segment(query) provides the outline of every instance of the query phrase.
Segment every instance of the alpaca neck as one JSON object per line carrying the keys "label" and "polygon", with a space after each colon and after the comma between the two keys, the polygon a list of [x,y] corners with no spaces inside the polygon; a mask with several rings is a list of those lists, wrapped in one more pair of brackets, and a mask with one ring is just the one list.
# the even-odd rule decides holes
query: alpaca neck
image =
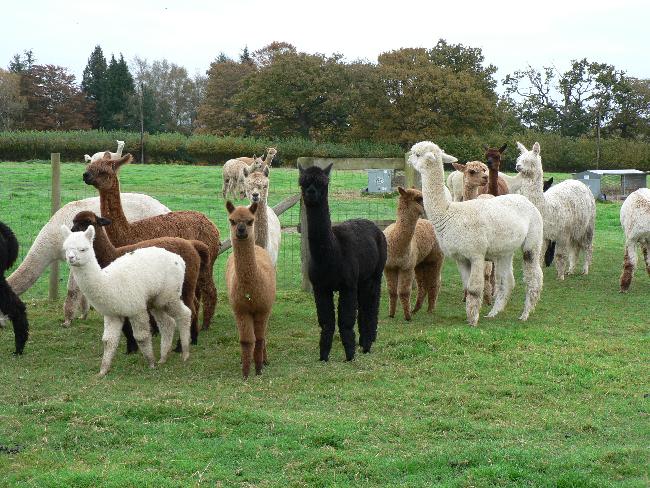
{"label": "alpaca neck", "polygon": [[445,196],[444,185],[444,172],[442,163],[436,163],[433,168],[424,168],[421,173],[422,179],[422,188],[424,204],[427,217],[436,226],[439,221],[445,217],[450,203]]}
{"label": "alpaca neck", "polygon": [[478,197],[478,187],[470,184],[466,183],[463,188],[463,201],[467,201],[475,199]]}
{"label": "alpaca neck", "polygon": [[239,284],[245,286],[259,284],[258,276],[258,270],[256,261],[255,244],[254,240],[250,238],[243,240],[237,238],[231,234],[231,239],[235,265],[235,270]]}
{"label": "alpaca neck", "polygon": [[81,266],[71,266],[70,270],[74,278],[80,289],[93,305],[110,301],[114,292],[122,293],[111,284],[105,272],[103,272],[94,256],[90,261]]}
{"label": "alpaca neck", "polygon": [[268,241],[268,210],[266,198],[260,199],[255,216],[254,230],[255,236],[255,244],[263,248],[266,248]]}
{"label": "alpaca neck", "polygon": [[402,254],[410,247],[419,217],[406,209],[402,210],[398,204],[397,217],[392,235],[394,236],[392,247],[396,254]]}
{"label": "alpaca neck", "polygon": [[327,200],[323,204],[316,206],[306,206],[306,210],[308,225],[308,239],[311,258],[316,261],[321,261],[325,258],[332,255],[335,247],[335,238],[332,231],[329,207]]}
{"label": "alpaca neck", "polygon": [[110,241],[103,227],[97,227],[96,235],[93,244],[94,251],[99,265],[102,269],[119,257],[116,249]]}
{"label": "alpaca neck", "polygon": [[489,169],[488,178],[488,191],[491,195],[495,196],[499,196],[498,189],[498,182],[499,168],[492,164]]}
{"label": "alpaca neck", "polygon": [[122,226],[128,226],[128,221],[124,213],[121,201],[119,180],[111,189],[99,190],[100,198],[100,206],[101,216],[112,220],[112,228],[116,228]]}
{"label": "alpaca neck", "polygon": [[264,160],[265,165],[267,166],[271,166],[274,155],[267,153],[266,157]]}
{"label": "alpaca neck", "polygon": [[541,171],[533,174],[522,175],[521,193],[529,199],[538,209],[544,218],[544,214],[546,205],[543,189],[543,172]]}

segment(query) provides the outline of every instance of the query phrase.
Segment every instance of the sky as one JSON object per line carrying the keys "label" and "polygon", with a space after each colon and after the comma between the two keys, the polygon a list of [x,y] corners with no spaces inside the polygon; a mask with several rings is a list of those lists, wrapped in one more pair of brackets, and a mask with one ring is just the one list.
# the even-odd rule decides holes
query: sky
{"label": "sky", "polygon": [[13,54],[32,48],[38,63],[67,66],[79,80],[90,54],[98,43],[107,57],[122,53],[128,62],[137,56],[151,61],[164,58],[187,68],[190,74],[204,73],[213,59],[221,52],[236,58],[246,45],[251,52],[275,41],[290,42],[300,51],[343,54],[346,60],[364,59],[375,62],[380,53],[404,47],[433,47],[439,38],[482,49],[486,62],[498,66],[498,80],[520,68],[554,66],[560,70],[568,69],[571,60],[585,57],[590,60],[609,63],[635,77],[650,79],[650,2],[646,0],[548,0],[540,3],[517,0],[471,2],[463,0],[445,2],[404,0],[394,1],[329,0],[325,1],[258,0],[106,1],[81,0],[59,1],[24,0],[3,2],[1,18],[0,66],[6,68]]}

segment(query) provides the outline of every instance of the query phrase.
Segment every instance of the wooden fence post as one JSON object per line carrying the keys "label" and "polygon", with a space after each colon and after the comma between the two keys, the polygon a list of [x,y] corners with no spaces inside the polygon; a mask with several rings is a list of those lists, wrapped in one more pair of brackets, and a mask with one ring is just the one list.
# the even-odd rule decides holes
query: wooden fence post
{"label": "wooden fence post", "polygon": [[[60,153],[51,153],[52,188],[51,193],[51,216],[59,210],[61,204],[60,170]],[[59,264],[57,259],[52,264],[50,268],[49,287],[49,300],[57,300],[58,296]]]}
{"label": "wooden fence post", "polygon": [[302,290],[311,293],[313,290],[312,285],[309,279],[308,271],[308,267],[310,259],[310,255],[308,239],[308,225],[306,211],[302,195],[300,201],[300,234],[301,238],[300,242],[301,246],[301,265],[302,279],[301,286]]}

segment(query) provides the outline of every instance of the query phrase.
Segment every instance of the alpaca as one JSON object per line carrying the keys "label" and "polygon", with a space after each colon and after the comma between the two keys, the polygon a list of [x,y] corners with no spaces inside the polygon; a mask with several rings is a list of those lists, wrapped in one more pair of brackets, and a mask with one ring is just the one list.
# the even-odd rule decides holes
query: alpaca
{"label": "alpaca", "polygon": [[269,166],[265,166],[262,172],[251,172],[247,166],[243,170],[245,176],[244,187],[247,198],[253,203],[258,203],[258,210],[256,214],[254,234],[255,236],[255,243],[259,246],[267,250],[275,267],[278,257],[281,238],[281,227],[279,219],[271,207],[267,205],[269,186]]}
{"label": "alpaca", "polygon": [[185,275],[183,284],[182,299],[191,312],[191,343],[196,346],[198,337],[197,304],[195,302],[197,286],[199,275],[203,275],[203,280],[209,279],[208,270],[210,257],[208,248],[204,243],[196,240],[189,241],[181,238],[173,237],[165,237],[149,240],[141,241],[135,244],[117,248],[110,242],[103,227],[111,224],[110,219],[99,217],[94,212],[84,211],[77,214],[73,220],[72,232],[85,231],[91,225],[96,229],[93,247],[100,267],[104,268],[119,257],[137,249],[149,247],[159,247],[179,255],[185,262]]}
{"label": "alpaca", "polygon": [[308,273],[312,284],[319,324],[321,328],[320,347],[320,360],[328,361],[333,339],[335,324],[333,293],[339,291],[338,313],[338,325],[347,361],[355,357],[355,337],[354,326],[358,310],[359,343],[364,353],[369,353],[372,345],[376,339],[382,275],[387,257],[387,246],[384,234],[373,222],[365,219],[352,219],[332,227],[328,202],[329,176],[332,168],[331,164],[323,170],[319,167],[299,168],[299,182],[306,211],[310,257]]}
{"label": "alpaca", "polygon": [[444,178],[443,163],[454,163],[457,159],[445,153],[433,142],[423,141],[413,145],[408,161],[422,176],[424,204],[427,216],[433,223],[438,241],[444,254],[457,262],[467,294],[466,307],[467,318],[470,325],[477,326],[484,284],[484,263],[486,259],[494,262],[496,273],[496,292],[493,306],[487,317],[493,317],[504,309],[514,285],[512,265],[513,255],[517,248],[522,248],[524,279],[527,288],[524,309],[519,320],[526,320],[535,307],[540,295],[543,283],[543,276],[539,261],[542,243],[542,219],[540,213],[532,203],[521,195],[506,195],[488,199],[473,200],[466,202],[448,202],[444,196]]}
{"label": "alpaca", "polygon": [[102,270],[94,254],[93,243],[95,228],[91,226],[84,232],[73,232],[62,224],[61,229],[64,240],[63,247],[70,270],[79,286],[93,307],[104,316],[104,331],[103,335],[104,351],[99,376],[104,377],[110,369],[119,341],[123,319],[128,316],[133,325],[134,334],[140,349],[151,367],[155,365],[149,325],[149,312],[154,316],[160,328],[161,342],[160,364],[165,362],[171,350],[175,324],[179,331],[184,362],[189,356],[189,346],[191,313],[181,299],[186,264],[181,257],[164,249],[153,247],[135,250],[117,259]]}
{"label": "alpaca", "polygon": [[544,238],[548,247],[550,241],[555,242],[555,262],[558,280],[565,280],[565,260],[568,252],[568,274],[573,274],[581,250],[585,255],[582,273],[587,275],[592,258],[593,239],[596,209],[594,197],[586,185],[576,180],[567,180],[550,188],[545,194],[543,190],[543,173],[539,142],[535,144],[530,152],[521,143],[516,142],[521,153],[517,160],[516,166],[522,178],[521,193],[537,206],[544,219]]}
{"label": "alpaca", "polygon": [[650,276],[650,257],[648,251],[650,244],[650,189],[645,188],[641,188],[630,194],[625,200],[620,210],[620,221],[624,231],[625,237],[625,251],[623,272],[620,279],[620,289],[621,293],[627,292],[630,286],[637,262],[637,253],[636,246],[639,245],[642,249],[647,272]]}
{"label": "alpaca", "polygon": [[241,199],[245,198],[244,183],[245,176],[243,172],[244,168],[250,168],[250,173],[262,169],[264,165],[264,161],[254,155],[253,158],[237,158],[228,160],[224,165],[222,173],[223,177],[222,191],[222,195],[225,200],[229,196]]}
{"label": "alpaca", "polygon": [[112,243],[116,246],[134,244],[144,240],[162,237],[180,237],[190,240],[194,239],[205,243],[210,251],[209,280],[200,279],[199,288],[203,304],[203,329],[208,329],[217,303],[217,293],[213,278],[214,263],[218,255],[220,246],[219,230],[204,214],[193,211],[177,211],[132,222],[129,222],[124,214],[120,196],[118,170],[133,159],[130,153],[118,160],[112,160],[106,152],[104,158],[88,165],[83,175],[84,182],[95,187],[100,193],[101,216],[112,220],[112,224],[107,229],[107,233]]}
{"label": "alpaca", "polygon": [[[88,163],[93,162],[99,160],[103,158],[106,151],[102,151],[94,154],[90,157],[88,154],[84,155],[84,160]],[[117,140],[117,150],[115,153],[111,153],[111,158],[116,159],[121,158],[122,154],[125,143],[124,141]]]}
{"label": "alpaca", "polygon": [[[83,210],[89,210],[96,213],[100,212],[99,197],[93,197],[68,203],[59,209],[41,229],[25,257],[21,263],[7,279],[9,285],[17,295],[21,295],[31,287],[47,268],[51,264],[59,259],[65,259],[61,252],[63,242],[60,231],[60,224],[71,226],[74,215]],[[125,193],[121,195],[124,203],[124,211],[129,219],[134,220],[171,212],[168,208],[150,196],[136,193]],[[72,311],[66,312],[66,316],[73,316],[77,307],[81,305],[84,316],[88,309],[87,303],[71,276],[68,281],[68,295],[63,309]],[[6,321],[6,317],[0,314],[0,322]]]}
{"label": "alpaca", "polygon": [[15,350],[14,354],[18,355],[22,354],[29,335],[29,326],[27,318],[25,305],[7,282],[4,276],[5,271],[9,269],[17,259],[19,246],[15,235],[9,227],[0,221],[0,312],[6,315],[13,325],[15,341]]}
{"label": "alpaca", "polygon": [[506,180],[502,177],[499,171],[501,162],[501,156],[508,146],[505,144],[498,149],[485,146],[485,156],[489,170],[488,177],[488,183],[486,186],[479,188],[479,194],[486,194],[488,193],[494,196],[505,195],[510,193]]}
{"label": "alpaca", "polygon": [[251,359],[254,359],[256,374],[261,374],[264,364],[268,364],[266,348],[266,333],[269,319],[276,294],[276,277],[275,268],[266,250],[254,243],[253,226],[259,207],[255,201],[250,207],[236,207],[229,201],[225,204],[229,215],[231,241],[233,250],[226,263],[226,282],[228,290],[228,299],[236,319],[240,339],[242,372],[244,379],[249,377]]}
{"label": "alpaca", "polygon": [[[436,238],[432,223],[420,217],[424,215],[424,210],[422,193],[415,189],[406,190],[398,186],[399,198],[397,210],[397,221],[384,229],[387,245],[387,258],[384,269],[389,296],[389,316],[394,318],[398,295],[401,302],[406,321],[411,321],[411,314],[419,311],[425,298],[428,297],[428,313],[432,312],[435,306],[440,286],[442,265],[444,257]],[[410,306],[411,285],[415,276],[418,289],[416,304],[411,313]]]}
{"label": "alpaca", "polygon": [[[258,169],[262,169],[266,166],[272,166],[272,162],[275,157],[277,153],[277,149],[273,147],[266,148],[266,155],[262,162],[264,167]],[[248,166],[254,163],[258,163],[261,159],[253,155],[253,158],[247,157],[239,157],[235,159],[245,162]]]}

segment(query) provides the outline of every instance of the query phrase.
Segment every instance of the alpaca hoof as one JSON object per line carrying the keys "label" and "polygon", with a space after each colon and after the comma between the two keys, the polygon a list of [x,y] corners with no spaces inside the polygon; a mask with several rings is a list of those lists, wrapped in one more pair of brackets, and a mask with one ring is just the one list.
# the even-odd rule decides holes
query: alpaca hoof
{"label": "alpaca hoof", "polygon": [[263,362],[264,367],[265,366],[268,366],[270,364],[268,360],[266,358]]}
{"label": "alpaca hoof", "polygon": [[262,368],[256,368],[255,373],[258,376],[262,374]]}
{"label": "alpaca hoof", "polygon": [[159,365],[165,364],[167,360],[167,357],[161,357],[158,362]]}
{"label": "alpaca hoof", "polygon": [[327,362],[329,361],[329,357],[325,356],[326,357],[322,356],[321,356],[319,360],[323,362]]}
{"label": "alpaca hoof", "polygon": [[209,330],[210,326],[209,324],[203,324],[201,330]]}
{"label": "alpaca hoof", "polygon": [[137,352],[139,348],[138,348],[137,344],[131,344],[127,343],[126,354],[132,354]]}
{"label": "alpaca hoof", "polygon": [[527,321],[527,320],[529,316],[529,314],[525,313],[526,314],[522,314],[519,318],[520,321]]}
{"label": "alpaca hoof", "polygon": [[407,321],[411,321],[411,317],[412,318],[410,315],[408,316],[405,315],[405,320]]}
{"label": "alpaca hoof", "polygon": [[182,354],[182,359],[184,362],[188,360],[189,358],[189,352],[186,352]]}
{"label": "alpaca hoof", "polygon": [[151,369],[155,369],[156,364],[154,363],[156,362],[153,362],[149,363],[149,368]]}
{"label": "alpaca hoof", "polygon": [[108,370],[102,371],[100,369],[100,371],[97,376],[99,379],[100,377],[100,379],[105,377],[108,372]]}
{"label": "alpaca hoof", "polygon": [[62,327],[65,328],[69,328],[71,325],[71,321],[65,321],[62,323]]}
{"label": "alpaca hoof", "polygon": [[394,318],[395,316],[394,312],[393,314],[391,314],[389,313],[388,317],[390,318]]}

